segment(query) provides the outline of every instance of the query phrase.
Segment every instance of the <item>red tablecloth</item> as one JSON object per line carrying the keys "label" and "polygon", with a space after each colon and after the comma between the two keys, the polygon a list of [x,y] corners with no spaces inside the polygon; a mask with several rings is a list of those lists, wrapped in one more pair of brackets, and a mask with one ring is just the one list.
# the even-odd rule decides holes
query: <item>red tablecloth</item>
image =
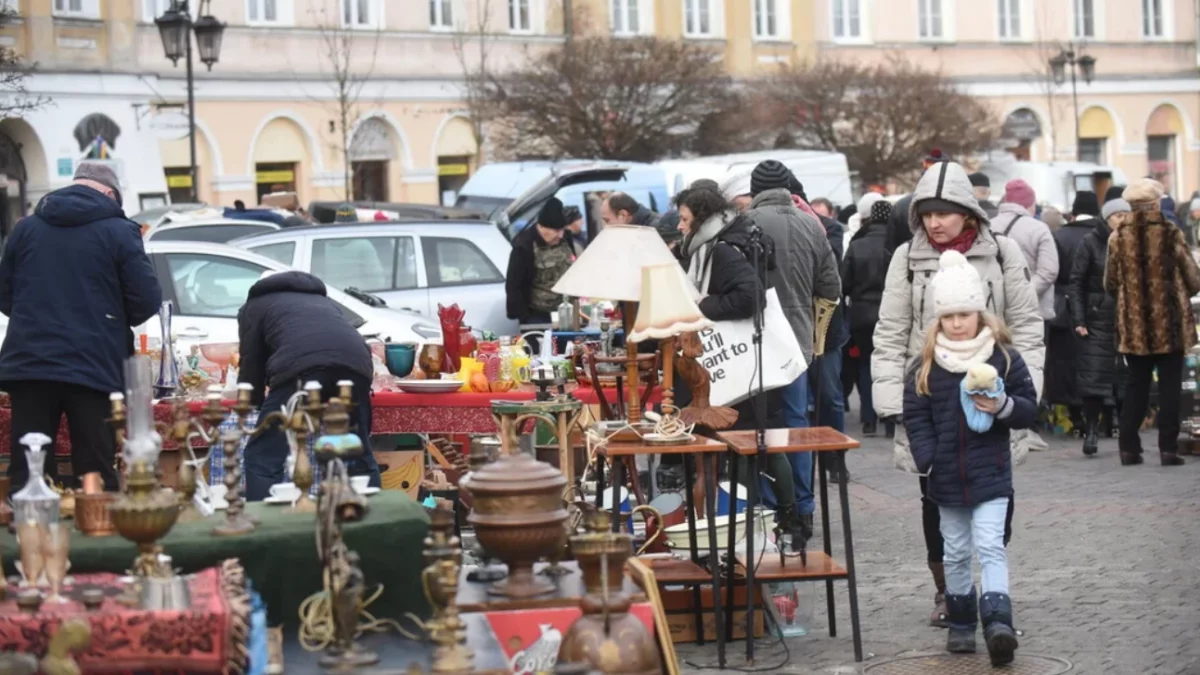
{"label": "red tablecloth", "polygon": [[[527,401],[535,399],[535,389],[524,388],[502,393],[411,394],[400,392],[377,392],[372,394],[373,421],[372,434],[416,433],[431,434],[493,433],[498,429],[490,411],[491,401]],[[0,455],[7,455],[10,445],[11,421],[11,408],[0,406]],[[61,456],[70,455],[70,440],[64,417],[60,426],[56,441],[56,453]],[[572,390],[572,394],[588,405],[599,403],[596,392],[591,388],[578,387]],[[156,421],[169,422],[171,415],[170,404],[162,403],[154,407]],[[606,399],[611,402],[616,399],[616,390],[605,390]],[[198,413],[203,405],[200,401],[191,403],[192,412]],[[651,393],[650,400],[658,400],[659,393],[657,389]]]}

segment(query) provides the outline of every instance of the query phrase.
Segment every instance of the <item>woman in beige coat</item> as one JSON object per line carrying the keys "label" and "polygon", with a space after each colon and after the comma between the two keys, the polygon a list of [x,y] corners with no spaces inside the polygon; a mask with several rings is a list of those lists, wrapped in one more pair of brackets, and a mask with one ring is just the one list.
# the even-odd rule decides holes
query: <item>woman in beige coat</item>
{"label": "woman in beige coat", "polygon": [[[872,356],[873,403],[880,418],[897,422],[897,465],[915,474],[902,424],[903,395],[906,376],[920,357],[928,328],[935,319],[931,281],[938,268],[941,253],[951,249],[964,254],[979,273],[986,292],[987,311],[1001,317],[1012,332],[1014,346],[1026,362],[1040,397],[1045,351],[1041,313],[1024,255],[1015,241],[992,233],[987,215],[976,201],[966,171],[957,163],[942,162],[928,168],[914,191],[908,212],[913,239],[897,248],[890,263],[874,336],[875,351]],[[931,624],[945,626],[943,548],[938,507],[926,498],[927,480],[921,476],[923,523],[929,564],[937,589]],[[1011,501],[1006,522],[1005,542],[1011,535],[1012,505]]]}

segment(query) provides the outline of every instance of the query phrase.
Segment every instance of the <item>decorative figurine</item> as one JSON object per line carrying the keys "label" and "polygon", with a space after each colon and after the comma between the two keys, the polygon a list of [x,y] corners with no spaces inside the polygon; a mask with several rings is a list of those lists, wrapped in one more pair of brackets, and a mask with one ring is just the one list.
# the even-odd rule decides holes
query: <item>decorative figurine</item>
{"label": "decorative figurine", "polygon": [[55,635],[49,642],[46,655],[39,664],[41,672],[47,675],[80,675],[82,671],[71,655],[72,651],[79,653],[86,651],[91,645],[91,627],[88,621],[76,618],[63,621]]}

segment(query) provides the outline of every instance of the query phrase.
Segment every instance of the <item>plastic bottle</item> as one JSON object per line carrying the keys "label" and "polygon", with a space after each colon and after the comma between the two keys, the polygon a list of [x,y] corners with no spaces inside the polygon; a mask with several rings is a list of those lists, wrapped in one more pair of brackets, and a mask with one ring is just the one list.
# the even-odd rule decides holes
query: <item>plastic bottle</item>
{"label": "plastic bottle", "polygon": [[500,338],[500,356],[501,360],[500,377],[501,381],[508,382],[514,380],[513,365],[514,358],[511,338],[506,336]]}

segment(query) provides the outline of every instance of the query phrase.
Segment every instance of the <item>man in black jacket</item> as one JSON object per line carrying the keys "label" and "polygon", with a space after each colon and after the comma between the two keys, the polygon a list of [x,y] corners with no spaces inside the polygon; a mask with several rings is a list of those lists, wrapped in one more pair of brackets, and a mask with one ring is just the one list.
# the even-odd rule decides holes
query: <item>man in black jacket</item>
{"label": "man in black jacket", "polygon": [[[25,433],[40,432],[54,439],[64,412],[71,432],[73,473],[88,493],[117,489],[114,436],[105,421],[110,413],[109,395],[124,389],[123,362],[134,352],[131,328],[149,320],[160,308],[162,295],[155,271],[144,249],[139,227],[124,216],[118,178],[108,165],[85,162],[78,167],[73,185],[47,194],[38,204],[33,215],[19,222],[7,242],[0,263],[0,311],[11,318],[0,356],[0,383],[11,396],[12,424],[8,473],[14,493],[28,481],[28,467],[20,440]],[[52,448],[47,454],[47,474],[55,478]]]}
{"label": "man in black jacket", "polygon": [[[842,287],[846,298],[849,329],[853,342],[859,348],[858,381],[864,436],[873,437],[877,430],[877,416],[874,411],[871,395],[872,382],[870,364],[873,347],[873,333],[878,316],[891,256],[886,248],[888,220],[891,214],[891,203],[879,198],[871,204],[869,211],[861,213],[862,225],[852,238],[842,263]],[[862,203],[867,204],[869,199],[863,198]]]}
{"label": "man in black jacket", "polygon": [[[325,283],[307,272],[289,271],[266,275],[251,287],[246,304],[239,311],[240,364],[239,381],[254,386],[252,400],[264,415],[284,408],[288,400],[308,382],[315,381],[321,385],[322,399],[327,400],[338,393],[338,383],[344,380],[352,382],[353,406],[351,421],[363,443],[364,455],[347,463],[350,475],[368,475],[372,487],[380,487],[380,473],[370,448],[372,413],[370,398],[373,364],[369,349],[363,338],[349,322],[338,305],[327,297]],[[259,501],[269,496],[271,485],[287,481],[285,466],[289,451],[284,431],[274,428],[249,441],[245,453],[246,496],[248,500]]]}
{"label": "man in black jacket", "polygon": [[551,290],[575,260],[574,238],[568,229],[562,202],[552,197],[542,208],[535,223],[526,227],[513,239],[506,279],[506,305],[508,318],[518,320],[522,326],[543,327],[550,323],[551,313],[556,310],[563,298]]}

